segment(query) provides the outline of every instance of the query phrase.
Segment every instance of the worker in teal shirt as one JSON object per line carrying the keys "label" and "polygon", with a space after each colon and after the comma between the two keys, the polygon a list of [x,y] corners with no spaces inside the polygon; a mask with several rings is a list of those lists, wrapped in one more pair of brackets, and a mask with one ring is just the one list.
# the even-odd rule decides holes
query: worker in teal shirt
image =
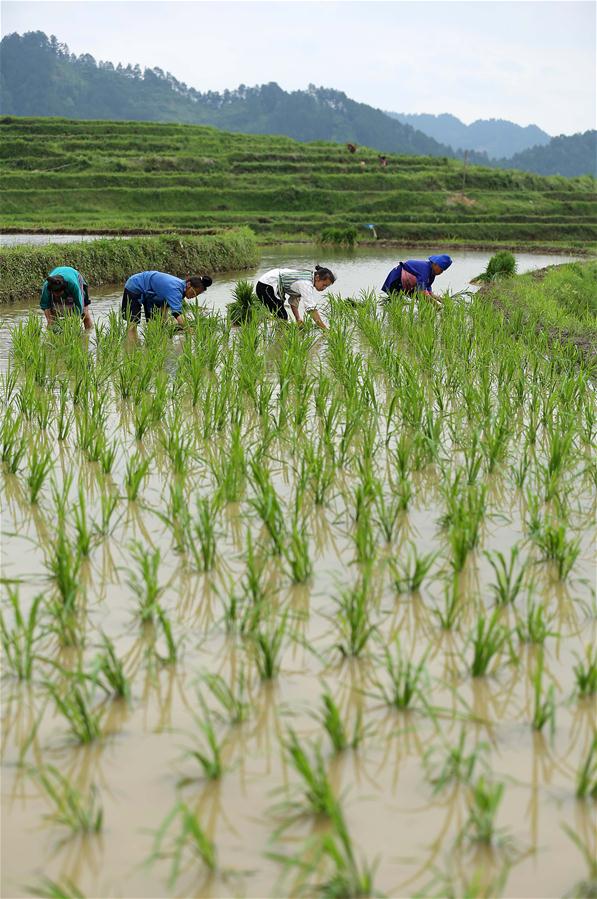
{"label": "worker in teal shirt", "polygon": [[67,266],[59,266],[52,270],[44,282],[41,293],[40,306],[44,311],[48,326],[52,325],[59,316],[72,313],[78,314],[82,319],[86,330],[93,328],[93,321],[89,307],[90,303],[87,283],[81,274],[74,268]]}
{"label": "worker in teal shirt", "polygon": [[204,292],[213,282],[210,276],[193,276],[183,279],[163,272],[150,270],[138,273],[129,277],[125,284],[122,301],[122,316],[133,325],[140,324],[142,308],[147,322],[155,314],[165,314],[168,310],[181,327],[184,323],[182,312],[184,299],[194,299]]}

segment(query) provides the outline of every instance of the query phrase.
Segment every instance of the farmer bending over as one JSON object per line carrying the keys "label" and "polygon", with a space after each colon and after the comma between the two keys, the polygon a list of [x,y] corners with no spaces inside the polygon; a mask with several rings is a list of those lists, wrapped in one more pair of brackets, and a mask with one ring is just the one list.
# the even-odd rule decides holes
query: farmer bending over
{"label": "farmer bending over", "polygon": [[409,260],[402,262],[390,271],[381,289],[387,294],[394,292],[402,292],[412,296],[420,293],[440,306],[442,305],[441,299],[431,291],[431,286],[436,277],[446,270],[452,263],[451,256],[445,255],[432,255],[426,260]]}
{"label": "farmer bending over", "polygon": [[317,294],[323,291],[335,282],[335,275],[327,268],[317,265],[314,270],[276,269],[271,270],[260,276],[257,281],[255,290],[258,298],[268,309],[281,319],[289,320],[284,304],[287,298],[296,321],[302,325],[302,319],[299,312],[299,304],[302,297],[304,302],[305,312],[309,313],[314,321],[320,329],[327,331],[327,327],[320,315],[318,309],[319,298]]}
{"label": "farmer bending over", "polygon": [[183,279],[158,271],[145,271],[130,276],[125,284],[122,301],[122,315],[134,327],[141,322],[141,310],[144,310],[146,322],[155,314],[165,315],[168,310],[180,326],[185,326],[182,311],[184,299],[194,299],[203,293],[212,283],[210,276],[193,276]]}
{"label": "farmer bending over", "polygon": [[45,280],[41,291],[40,306],[43,310],[49,327],[53,325],[57,318],[66,314],[75,313],[79,315],[83,321],[85,329],[90,330],[93,326],[93,321],[89,307],[90,303],[87,283],[83,277],[76,269],[66,266],[61,266],[53,269]]}

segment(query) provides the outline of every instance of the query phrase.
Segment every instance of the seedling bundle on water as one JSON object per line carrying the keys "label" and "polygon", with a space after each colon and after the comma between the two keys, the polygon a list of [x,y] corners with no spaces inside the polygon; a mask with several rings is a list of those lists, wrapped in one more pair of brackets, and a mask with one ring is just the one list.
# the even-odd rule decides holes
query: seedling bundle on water
{"label": "seedling bundle on water", "polygon": [[[508,859],[508,893],[552,890],[553,872],[523,861],[536,842],[535,822],[554,814],[584,842],[595,786],[595,754],[590,702],[596,693],[590,559],[595,481],[592,448],[597,418],[588,367],[575,349],[550,344],[531,321],[504,316],[481,298],[418,311],[364,297],[356,309],[335,298],[326,339],[252,314],[237,328],[229,317],[195,317],[187,332],[172,339],[161,322],[152,322],[135,348],[127,347],[118,317],[108,317],[85,347],[73,330],[44,334],[33,316],[13,329],[10,367],[0,381],[6,412],[0,428],[7,580],[0,629],[4,653],[6,790],[18,790],[18,771],[34,764],[38,797],[20,792],[10,811],[37,870],[16,851],[10,854],[11,887],[44,877],[43,894],[95,895],[102,887],[84,856],[74,879],[60,844],[65,832],[82,835],[126,894],[190,895],[200,881],[216,895],[319,892],[329,896],[409,895],[425,889],[437,852],[451,860],[445,894],[462,895],[476,880],[469,860],[480,848],[501,857],[504,832],[521,852]],[[549,827],[541,838],[554,858],[575,848],[563,830]],[[562,895],[575,885],[560,869]],[[563,801],[553,810],[554,776]],[[125,865],[115,844],[131,846]],[[534,813],[525,817],[531,789]]]}

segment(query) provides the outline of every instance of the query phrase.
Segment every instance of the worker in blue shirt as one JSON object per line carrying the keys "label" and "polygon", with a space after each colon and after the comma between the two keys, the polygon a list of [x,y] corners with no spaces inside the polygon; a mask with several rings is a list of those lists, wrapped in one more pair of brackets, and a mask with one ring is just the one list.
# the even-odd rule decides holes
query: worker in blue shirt
{"label": "worker in blue shirt", "polygon": [[166,273],[152,270],[138,273],[129,277],[125,284],[122,301],[122,315],[133,327],[140,323],[142,308],[147,322],[154,314],[165,314],[169,311],[181,327],[185,324],[182,312],[184,299],[194,299],[203,293],[213,282],[209,276],[193,276],[182,279]]}
{"label": "worker in blue shirt", "polygon": [[81,274],[74,268],[67,266],[60,266],[55,268],[50,272],[42,286],[40,301],[40,306],[44,313],[49,327],[53,325],[57,318],[65,314],[74,313],[78,314],[83,321],[86,330],[90,330],[93,326],[93,322],[89,307],[90,303],[87,283]]}
{"label": "worker in blue shirt", "polygon": [[389,272],[381,289],[387,294],[394,292],[402,292],[412,296],[420,294],[433,301],[438,305],[442,304],[441,298],[432,292],[431,287],[436,277],[449,268],[452,263],[451,257],[444,254],[430,256],[427,260],[409,260],[402,262]]}

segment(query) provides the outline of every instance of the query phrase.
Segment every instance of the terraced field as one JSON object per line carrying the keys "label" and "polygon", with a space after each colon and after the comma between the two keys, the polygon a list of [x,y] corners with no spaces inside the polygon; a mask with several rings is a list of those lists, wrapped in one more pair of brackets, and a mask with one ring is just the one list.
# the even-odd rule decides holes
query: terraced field
{"label": "terraced field", "polygon": [[76,231],[137,230],[141,231],[188,230],[196,231],[249,224],[264,240],[312,238],[328,226],[355,226],[367,240],[366,223],[375,224],[379,239],[477,244],[509,244],[595,248],[597,234],[595,179],[588,177],[570,179],[467,166],[455,159],[389,155],[387,167],[381,169],[376,151],[361,148],[351,156],[343,145],[321,142],[303,144],[286,137],[233,134],[202,126],[143,123],[78,121],[6,117],[1,121],[0,182],[2,201],[0,224],[4,229]]}

